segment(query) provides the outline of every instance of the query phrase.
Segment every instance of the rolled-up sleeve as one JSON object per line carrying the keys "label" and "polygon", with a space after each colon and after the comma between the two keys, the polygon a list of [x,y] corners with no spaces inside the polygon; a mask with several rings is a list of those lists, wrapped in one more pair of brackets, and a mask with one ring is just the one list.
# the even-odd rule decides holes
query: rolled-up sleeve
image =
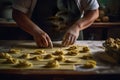
{"label": "rolled-up sleeve", "polygon": [[22,12],[25,13],[29,12],[29,11],[31,4],[31,0],[14,0],[13,3],[13,7],[12,5],[13,8]]}
{"label": "rolled-up sleeve", "polygon": [[99,5],[97,0],[81,0],[81,4],[84,10],[95,10],[99,8]]}

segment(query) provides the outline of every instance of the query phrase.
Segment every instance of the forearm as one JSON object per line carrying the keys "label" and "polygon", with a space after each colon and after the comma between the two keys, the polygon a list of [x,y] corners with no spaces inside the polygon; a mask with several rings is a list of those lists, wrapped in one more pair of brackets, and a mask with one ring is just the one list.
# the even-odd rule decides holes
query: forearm
{"label": "forearm", "polygon": [[98,10],[94,10],[92,11],[88,11],[86,15],[85,13],[85,16],[81,19],[80,19],[74,24],[77,26],[78,26],[80,31],[83,30],[88,27],[97,19],[99,15],[99,11]]}
{"label": "forearm", "polygon": [[19,26],[21,28],[25,31],[32,35],[34,35],[37,31],[38,33],[40,29],[41,30],[38,26],[31,21],[30,18],[28,18],[27,14],[25,14],[19,11],[15,10],[13,10],[13,18]]}

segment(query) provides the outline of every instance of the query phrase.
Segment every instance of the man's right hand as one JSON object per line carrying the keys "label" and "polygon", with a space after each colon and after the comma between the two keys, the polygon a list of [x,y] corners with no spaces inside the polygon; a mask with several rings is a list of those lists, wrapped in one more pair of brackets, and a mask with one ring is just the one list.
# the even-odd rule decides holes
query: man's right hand
{"label": "man's right hand", "polygon": [[34,34],[34,36],[33,36],[35,41],[38,46],[39,47],[43,47],[47,48],[48,47],[52,48],[53,46],[52,42],[50,38],[47,33],[43,32],[39,32],[39,33]]}
{"label": "man's right hand", "polygon": [[12,12],[13,18],[19,26],[20,28],[27,32],[34,37],[34,39],[36,42],[39,48],[40,47],[53,47],[52,41],[51,40],[47,33],[46,33],[41,29],[40,28],[40,27],[33,22],[28,16],[27,14],[15,9],[13,9],[13,14]]}

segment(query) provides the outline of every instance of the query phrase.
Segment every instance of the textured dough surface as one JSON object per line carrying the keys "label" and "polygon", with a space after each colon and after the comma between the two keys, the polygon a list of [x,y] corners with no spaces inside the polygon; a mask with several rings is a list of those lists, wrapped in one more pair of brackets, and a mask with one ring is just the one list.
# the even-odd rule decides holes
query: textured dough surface
{"label": "textured dough surface", "polygon": [[[9,52],[9,51],[4,54],[8,53],[9,54],[14,58],[18,59],[19,60],[23,60],[31,62],[33,66],[32,67],[28,67],[26,68],[22,67],[22,69],[50,69],[65,70],[73,70],[75,69],[75,65],[78,64],[82,64],[86,63],[87,60],[85,59],[81,59],[81,57],[87,54],[90,54],[90,51],[84,52],[85,51],[81,52],[85,46],[73,45],[66,47],[62,47],[59,45],[58,45],[53,48],[52,49],[48,48],[47,49],[34,47],[34,44],[24,43],[26,44],[22,44],[15,46],[14,45],[11,49],[15,50],[13,51],[17,50],[18,51],[19,49],[19,54],[11,54]],[[50,60],[54,60],[57,57],[61,55],[64,56],[66,60],[69,60],[71,61],[67,62],[65,60],[61,61],[58,61],[60,65],[59,67],[51,68],[46,68],[42,66],[45,66]],[[7,59],[4,59],[0,58],[0,69],[16,69],[15,65],[18,65],[16,64],[2,64],[2,62],[3,62]],[[46,56],[46,55],[55,53],[57,51],[60,50],[64,52],[62,54],[54,55],[55,56],[49,59],[45,59],[44,56]],[[72,50],[78,51],[76,52],[79,54],[75,55],[68,55],[66,54]],[[34,57],[37,56],[42,56],[44,57],[38,60],[37,59],[35,60],[33,59],[32,61],[33,56]],[[29,54],[29,58],[19,58],[23,55],[26,55],[24,54]],[[40,51],[38,52],[42,51],[46,53],[43,54],[33,54],[37,52],[36,51]],[[19,68],[19,67],[17,68],[18,70]]]}

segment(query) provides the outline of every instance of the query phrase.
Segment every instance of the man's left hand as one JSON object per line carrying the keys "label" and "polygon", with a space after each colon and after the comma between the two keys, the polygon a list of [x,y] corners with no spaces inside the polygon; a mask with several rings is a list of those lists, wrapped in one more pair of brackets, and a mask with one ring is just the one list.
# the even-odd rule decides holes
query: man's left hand
{"label": "man's left hand", "polygon": [[79,30],[80,32],[78,25],[75,25],[75,24],[71,26],[65,34],[63,38],[62,45],[64,46],[68,46],[74,44],[77,39],[79,35]]}

